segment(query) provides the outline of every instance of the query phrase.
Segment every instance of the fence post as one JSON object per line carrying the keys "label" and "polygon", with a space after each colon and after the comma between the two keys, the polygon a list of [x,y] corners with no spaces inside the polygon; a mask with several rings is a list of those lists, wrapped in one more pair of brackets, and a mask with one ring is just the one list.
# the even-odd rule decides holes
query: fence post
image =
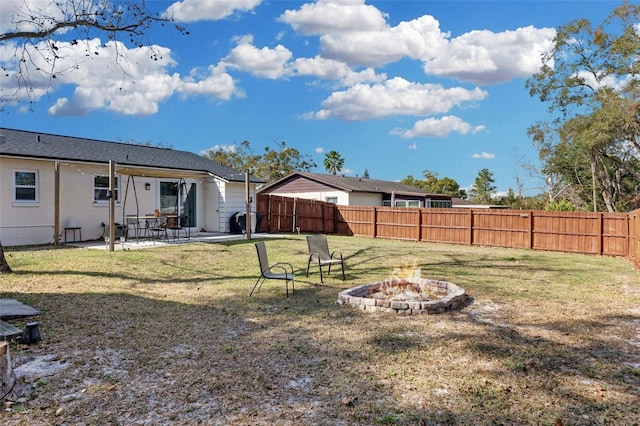
{"label": "fence post", "polygon": [[417,236],[416,241],[419,242],[421,241],[421,209],[419,208],[417,208],[417,216],[418,214],[417,221]]}
{"label": "fence post", "polygon": [[273,220],[271,216],[271,194],[267,194],[267,218],[267,222],[269,225],[269,229],[266,231],[270,233],[271,233],[271,221]]}
{"label": "fence post", "polygon": [[597,220],[597,254],[602,256],[603,252],[603,228],[604,214],[601,212],[596,214],[598,215]]}
{"label": "fence post", "polygon": [[376,238],[377,234],[377,226],[376,228],[377,220],[377,210],[376,206],[373,206],[372,209],[372,215],[371,213],[372,221],[372,238]]}
{"label": "fence post", "polygon": [[473,213],[473,209],[469,208],[468,221],[469,225],[468,234],[468,245],[473,245],[473,217],[474,217]]}
{"label": "fence post", "polygon": [[533,214],[534,214],[533,210],[530,210],[528,216],[528,224],[527,222],[528,228],[528,243],[527,247],[530,249],[534,248],[533,247]]}

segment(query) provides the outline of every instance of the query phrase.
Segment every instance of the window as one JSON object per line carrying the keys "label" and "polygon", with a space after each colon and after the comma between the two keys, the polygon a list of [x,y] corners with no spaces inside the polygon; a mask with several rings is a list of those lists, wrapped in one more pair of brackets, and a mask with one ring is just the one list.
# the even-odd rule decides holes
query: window
{"label": "window", "polygon": [[[94,202],[108,202],[109,198],[108,196],[109,188],[109,176],[96,175],[94,178]],[[119,202],[119,178],[115,176],[115,191],[114,198],[116,202]]]}
{"label": "window", "polygon": [[37,187],[38,179],[38,175],[37,171],[16,170],[14,174],[14,201],[19,202],[38,202],[38,192]]}
{"label": "window", "polygon": [[[395,203],[395,207],[407,207],[416,208],[420,207],[420,202],[417,200],[396,200]],[[387,205],[390,205],[390,201],[389,204]]]}
{"label": "window", "polygon": [[428,207],[437,208],[451,208],[453,203],[449,200],[428,200],[427,205]]}
{"label": "window", "polygon": [[338,197],[326,197],[326,202],[329,203],[337,204],[338,202]]}

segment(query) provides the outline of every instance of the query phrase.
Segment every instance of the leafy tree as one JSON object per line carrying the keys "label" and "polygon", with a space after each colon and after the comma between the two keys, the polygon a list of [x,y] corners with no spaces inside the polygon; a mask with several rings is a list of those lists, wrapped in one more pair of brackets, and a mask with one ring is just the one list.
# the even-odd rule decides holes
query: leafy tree
{"label": "leafy tree", "polygon": [[342,170],[344,164],[344,160],[341,156],[337,151],[329,151],[325,156],[324,162],[324,166],[328,173],[335,175]]}
{"label": "leafy tree", "polygon": [[[115,43],[124,38],[135,47],[148,47],[152,59],[158,60],[160,53],[153,48],[147,37],[148,31],[155,25],[163,25],[172,23],[174,19],[150,11],[145,0],[116,1],[98,0],[66,0],[46,2],[15,2],[18,6],[12,16],[13,27],[2,28],[0,36],[0,45],[10,46],[14,57],[2,59],[7,63],[17,67],[15,71],[5,66],[0,67],[7,78],[15,78],[14,93],[1,96],[3,106],[9,102],[16,102],[23,96],[27,97],[30,103],[35,103],[48,89],[42,87],[41,79],[45,81],[57,78],[63,74],[71,73],[79,69],[81,65],[77,61],[68,65],[62,47],[87,43],[87,56],[100,54],[90,49],[89,44],[94,35],[98,34]],[[116,64],[125,59],[118,47],[114,51]],[[172,24],[181,34],[189,34],[185,27]]]}
{"label": "leafy tree", "polygon": [[487,168],[483,168],[478,174],[470,191],[470,199],[477,203],[491,203],[493,200],[493,194],[497,188],[493,185],[495,181],[492,173]]}
{"label": "leafy tree", "polygon": [[423,180],[416,180],[411,174],[402,180],[401,183],[421,189],[427,192],[433,193],[450,195],[451,196],[466,199],[467,195],[465,190],[460,188],[458,183],[453,179],[448,177],[438,178],[437,174],[428,170],[423,170]]}
{"label": "leafy tree", "polygon": [[295,171],[310,171],[317,166],[309,156],[303,155],[295,148],[287,147],[285,142],[283,141],[278,144],[278,150],[273,150],[265,146],[265,151],[259,164],[256,169],[256,174],[264,179],[269,183],[285,177]]}
{"label": "leafy tree", "polygon": [[261,159],[261,156],[254,154],[249,141],[244,141],[239,144],[234,144],[230,146],[217,146],[204,152],[203,156],[222,165],[243,171],[250,170],[255,170]]}
{"label": "leafy tree", "polygon": [[637,23],[640,19],[640,6],[625,3],[615,9],[602,23],[597,26],[585,19],[578,19],[558,28],[553,48],[544,56],[542,69],[527,81],[530,94],[549,104],[552,121],[535,123],[529,130],[529,134],[538,149],[548,181],[556,186],[549,191],[553,201],[560,201],[563,196],[553,193],[559,189],[578,198],[570,200],[577,205],[591,206],[593,210],[622,211],[638,207],[635,182],[640,181],[640,63],[637,59],[640,48],[640,33],[637,29]]}
{"label": "leafy tree", "polygon": [[576,206],[569,201],[565,199],[560,200],[552,202],[547,204],[546,208],[544,208],[548,211],[575,211],[577,210]]}
{"label": "leafy tree", "polygon": [[[14,28],[2,28],[0,35],[0,45],[11,46],[15,57],[6,59],[6,63],[17,64],[18,69],[15,73],[4,66],[0,67],[5,77],[12,77],[16,79],[14,93],[8,94],[3,93],[0,97],[0,111],[4,110],[4,105],[9,102],[16,102],[20,93],[25,93],[32,104],[40,97],[33,94],[41,90],[33,87],[28,64],[38,64],[35,71],[51,79],[56,78],[57,65],[61,58],[59,54],[59,45],[64,42],[74,44],[86,42],[94,33],[103,34],[109,40],[118,41],[121,36],[126,36],[133,45],[140,47],[145,44],[147,31],[155,24],[163,24],[171,22],[171,18],[160,16],[149,11],[144,1],[111,2],[99,0],[68,0],[57,2],[48,2],[46,8],[39,8],[27,1],[22,3],[22,7],[12,18]],[[3,247],[0,241],[0,273],[12,272],[5,258]],[[80,68],[77,63],[59,72],[72,72]],[[178,31],[187,34],[185,27],[175,26]],[[43,58],[48,67],[41,66]],[[117,60],[121,59],[118,51]]]}
{"label": "leafy tree", "polygon": [[288,147],[284,141],[277,144],[277,149],[272,149],[266,146],[262,155],[258,155],[254,153],[248,141],[243,141],[241,144],[224,147],[216,147],[205,152],[203,156],[212,160],[220,164],[240,170],[252,170],[253,174],[265,180],[269,183],[273,182],[296,171],[310,171],[317,166],[310,157],[302,154],[295,148]]}
{"label": "leafy tree", "polygon": [[362,177],[366,179],[369,179],[370,177],[369,173],[367,169],[365,169]]}

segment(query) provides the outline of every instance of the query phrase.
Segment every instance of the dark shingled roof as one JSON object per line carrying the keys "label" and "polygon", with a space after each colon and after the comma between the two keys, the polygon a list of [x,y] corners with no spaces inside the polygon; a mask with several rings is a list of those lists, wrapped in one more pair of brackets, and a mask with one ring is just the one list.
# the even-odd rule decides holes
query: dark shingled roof
{"label": "dark shingled roof", "polygon": [[363,178],[353,177],[348,177],[337,175],[320,174],[307,172],[295,172],[290,175],[274,183],[260,189],[260,192],[269,192],[270,189],[274,189],[283,184],[299,176],[343,191],[352,192],[385,193],[388,194],[394,193],[398,195],[423,197],[430,196],[437,196],[442,197],[442,194],[432,194],[417,188],[397,182]]}
{"label": "dark shingled roof", "polygon": [[[169,169],[179,171],[201,172],[211,174],[229,181],[244,181],[245,177],[243,172],[221,165],[202,156],[189,152],[170,149],[65,136],[4,128],[0,128],[0,156],[25,157],[52,160],[85,162],[103,164],[107,164],[112,160],[116,162],[118,166],[126,166]],[[263,180],[252,177],[251,182],[263,183]]]}

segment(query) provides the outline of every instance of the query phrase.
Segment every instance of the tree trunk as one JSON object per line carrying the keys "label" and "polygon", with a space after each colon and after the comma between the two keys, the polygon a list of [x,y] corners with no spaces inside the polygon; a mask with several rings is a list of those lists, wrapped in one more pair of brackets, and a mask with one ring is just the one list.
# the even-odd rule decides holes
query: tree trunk
{"label": "tree trunk", "polygon": [[4,250],[1,241],[0,242],[0,274],[4,273],[8,273],[12,272],[12,271],[6,260],[4,253]]}
{"label": "tree trunk", "polygon": [[597,213],[597,188],[596,165],[595,161],[592,156],[591,160],[591,164],[592,186],[592,193],[593,211]]}
{"label": "tree trunk", "polygon": [[9,346],[7,342],[0,342],[0,398],[0,402],[14,390],[14,386],[16,382],[16,378],[12,368],[9,350]]}

